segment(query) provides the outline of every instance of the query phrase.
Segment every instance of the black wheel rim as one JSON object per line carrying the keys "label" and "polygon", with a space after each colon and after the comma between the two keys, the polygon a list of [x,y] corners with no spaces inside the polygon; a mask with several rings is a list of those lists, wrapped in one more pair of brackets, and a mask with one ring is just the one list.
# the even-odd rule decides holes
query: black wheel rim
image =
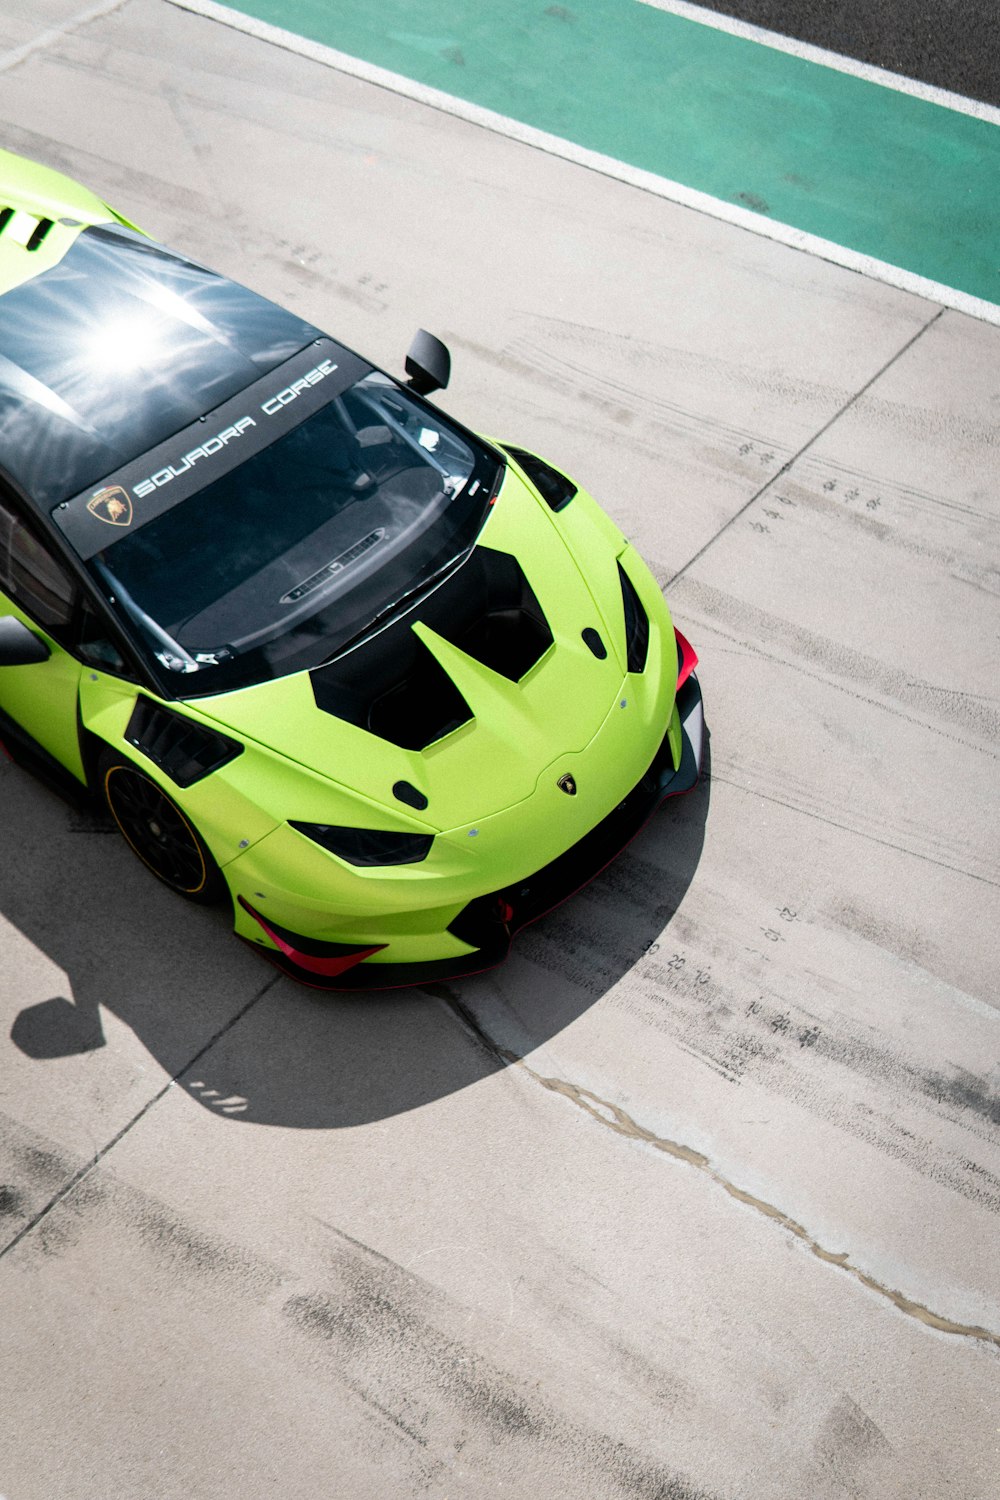
{"label": "black wheel rim", "polygon": [[207,876],[205,861],[193,830],[173,803],[154,783],[141,773],[124,767],[113,767],[106,775],[105,788],[109,806],[122,833],[136,854],[162,880],[176,890],[187,895],[197,894],[204,886]]}

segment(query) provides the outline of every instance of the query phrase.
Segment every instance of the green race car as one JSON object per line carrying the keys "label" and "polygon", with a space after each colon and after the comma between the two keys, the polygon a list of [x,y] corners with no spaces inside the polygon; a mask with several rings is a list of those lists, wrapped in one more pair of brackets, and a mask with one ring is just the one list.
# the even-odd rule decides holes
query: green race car
{"label": "green race car", "polygon": [[618,853],[664,797],[689,790],[698,779],[704,726],[693,650],[674,629],[659,588],[628,542],[588,495],[535,455],[477,437],[426,399],[449,379],[448,350],[421,330],[407,357],[405,386],[292,313],[149,239],[85,189],[49,169],[0,151],[0,737],[12,755],[73,792],[103,800],[135,855],[170,888],[194,901],[231,901],[237,934],[295,977],[318,987],[352,989],[427,981],[477,971],[503,959],[514,933],[582,885]]}

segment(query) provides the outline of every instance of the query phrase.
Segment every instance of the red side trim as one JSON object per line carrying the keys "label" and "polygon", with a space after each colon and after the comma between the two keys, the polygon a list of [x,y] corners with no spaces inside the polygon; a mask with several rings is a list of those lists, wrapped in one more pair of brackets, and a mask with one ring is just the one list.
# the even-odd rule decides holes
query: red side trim
{"label": "red side trim", "polygon": [[240,896],[240,904],[254,919],[279,950],[298,967],[310,973],[329,978],[338,976],[388,945],[380,944],[328,957],[321,957],[305,953],[297,949],[284,938],[273,930],[267,921]]}
{"label": "red side trim", "polygon": [[676,687],[678,691],[698,664],[698,658],[693,648],[683,635],[675,628],[675,634],[678,650],[678,674]]}

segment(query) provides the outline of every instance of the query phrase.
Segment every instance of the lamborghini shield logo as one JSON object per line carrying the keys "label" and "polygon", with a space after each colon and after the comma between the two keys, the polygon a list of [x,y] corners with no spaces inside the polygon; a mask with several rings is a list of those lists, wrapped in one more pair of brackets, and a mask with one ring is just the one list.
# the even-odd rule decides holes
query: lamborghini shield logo
{"label": "lamborghini shield logo", "polygon": [[128,527],[133,519],[133,509],[130,495],[120,486],[108,486],[96,493],[87,503],[87,510],[97,518],[109,524],[122,527]]}
{"label": "lamborghini shield logo", "polygon": [[577,789],[575,778],[569,773],[563,775],[558,779],[557,784],[558,788],[566,794],[571,796],[576,795]]}

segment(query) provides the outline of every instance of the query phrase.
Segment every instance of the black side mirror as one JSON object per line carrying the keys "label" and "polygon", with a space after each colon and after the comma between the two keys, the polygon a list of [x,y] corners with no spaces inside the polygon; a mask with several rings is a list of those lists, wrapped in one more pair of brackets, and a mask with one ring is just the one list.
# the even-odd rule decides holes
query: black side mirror
{"label": "black side mirror", "polygon": [[427,331],[420,328],[414,338],[405,360],[405,372],[409,378],[408,383],[419,395],[426,396],[435,390],[447,387],[450,376],[450,353],[445,344]]}
{"label": "black side mirror", "polygon": [[48,645],[31,631],[16,616],[0,616],[0,667],[37,664],[48,659],[51,653]]}

